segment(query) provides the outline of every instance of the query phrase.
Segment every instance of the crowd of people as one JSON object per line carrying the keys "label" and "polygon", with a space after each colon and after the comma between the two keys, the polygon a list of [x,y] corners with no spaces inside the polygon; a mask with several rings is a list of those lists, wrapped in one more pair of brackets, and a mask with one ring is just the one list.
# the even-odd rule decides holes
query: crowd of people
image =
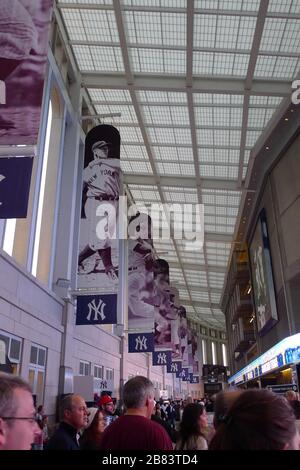
{"label": "crowd of people", "polygon": [[214,411],[213,422],[209,425],[206,414],[211,404],[207,397],[201,400],[169,401],[161,400],[156,404],[154,386],[150,380],[142,376],[136,376],[125,383],[123,390],[123,405],[117,414],[113,400],[109,395],[104,395],[89,408],[82,396],[75,394],[66,395],[60,402],[60,422],[51,433],[42,405],[35,410],[31,388],[24,380],[14,375],[0,373],[0,450],[21,450],[38,449],[57,450],[142,450],[146,451],[203,450],[298,450],[300,445],[299,431],[299,413],[300,403],[298,394],[289,390],[285,397],[264,389],[243,390],[239,389],[219,392],[213,402]]}

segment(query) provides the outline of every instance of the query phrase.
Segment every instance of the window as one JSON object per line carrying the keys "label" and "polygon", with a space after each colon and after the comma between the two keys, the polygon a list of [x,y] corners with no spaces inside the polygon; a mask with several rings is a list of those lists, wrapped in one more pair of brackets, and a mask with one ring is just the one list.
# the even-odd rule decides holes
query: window
{"label": "window", "polygon": [[29,373],[28,380],[32,388],[33,393],[36,397],[36,402],[37,406],[43,404],[44,392],[45,377],[46,369],[46,363],[47,349],[41,346],[32,343],[31,347],[30,356]]}
{"label": "window", "polygon": [[216,331],[211,329],[210,330],[210,336],[214,338],[216,338]]}
{"label": "window", "polygon": [[216,344],[213,342],[211,343],[212,347],[212,359],[213,365],[216,365],[217,364],[216,351]]}
{"label": "window", "polygon": [[109,368],[106,368],[106,380],[113,380],[114,378],[114,373],[113,369]]}
{"label": "window", "polygon": [[202,326],[201,327],[200,332],[202,333],[200,334],[206,335],[207,333],[206,328]]}
{"label": "window", "polygon": [[[20,367],[22,347],[22,339],[18,337],[5,332],[0,329],[0,341],[5,344],[5,353],[11,363],[13,371],[13,374],[20,374]],[[7,358],[3,358],[4,360]]]}
{"label": "window", "polygon": [[90,375],[91,367],[91,363],[89,362],[84,361],[80,361],[79,364],[79,375],[87,376]]}
{"label": "window", "polygon": [[207,351],[206,340],[203,340],[202,338],[202,360],[203,364],[207,364]]}
{"label": "window", "polygon": [[95,365],[94,368],[94,377],[96,378],[103,379],[104,375],[104,368],[103,366]]}
{"label": "window", "polygon": [[222,352],[223,364],[224,366],[228,366],[227,359],[227,352],[225,344],[222,344]]}

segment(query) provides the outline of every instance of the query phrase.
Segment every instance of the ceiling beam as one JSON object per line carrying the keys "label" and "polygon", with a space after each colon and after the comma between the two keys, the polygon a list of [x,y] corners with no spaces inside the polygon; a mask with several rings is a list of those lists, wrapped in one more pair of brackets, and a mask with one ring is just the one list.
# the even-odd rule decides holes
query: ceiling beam
{"label": "ceiling beam", "polygon": [[[185,76],[177,76],[165,74],[156,74],[134,73],[133,90],[172,91],[184,92],[187,88],[186,80]],[[194,93],[209,93],[232,94],[245,94],[245,81],[242,79],[231,79],[226,76],[220,76],[216,77],[193,77],[193,84],[190,90]],[[104,72],[92,72],[82,71],[82,86],[89,88],[102,89],[128,89],[128,83],[123,72],[106,73]],[[251,95],[276,96],[290,96],[291,92],[291,86],[290,81],[285,81],[256,79],[253,83],[251,91]]]}
{"label": "ceiling beam", "polygon": [[[177,176],[159,176],[160,185],[165,189],[165,187],[170,187],[189,188],[196,189],[196,182],[195,177]],[[226,190],[235,191],[239,191],[242,189],[239,188],[236,180],[218,179],[206,178],[202,178],[202,188],[205,189]],[[156,178],[152,175],[125,174],[124,175],[124,184],[141,185],[149,185],[153,186],[156,185]]]}
{"label": "ceiling beam", "polygon": [[210,308],[220,310],[220,305],[217,303],[213,303],[207,302],[197,301],[181,300],[184,306],[190,306],[199,308],[203,307],[204,308]]}
{"label": "ceiling beam", "polygon": [[[220,15],[233,16],[257,17],[257,11],[253,10],[247,11],[248,10],[213,9],[195,9],[193,13],[204,15],[212,15],[216,16]],[[137,5],[123,5],[122,8],[123,11],[157,12],[164,13],[186,13],[186,8],[174,7],[164,7]],[[113,5],[107,4],[86,3],[64,2],[57,3],[57,8],[62,9],[98,10],[113,10]],[[300,19],[300,15],[298,13],[280,12],[269,12],[267,17],[274,18],[278,18]]]}
{"label": "ceiling beam", "polygon": [[[183,266],[184,270],[201,272],[201,271],[205,270],[205,265],[201,264],[189,263],[183,262]],[[227,267],[208,264],[209,270],[212,273],[218,273],[225,274],[227,270]],[[169,267],[172,268],[177,269],[181,269],[181,265],[179,265],[179,263],[173,261],[169,261]]]}

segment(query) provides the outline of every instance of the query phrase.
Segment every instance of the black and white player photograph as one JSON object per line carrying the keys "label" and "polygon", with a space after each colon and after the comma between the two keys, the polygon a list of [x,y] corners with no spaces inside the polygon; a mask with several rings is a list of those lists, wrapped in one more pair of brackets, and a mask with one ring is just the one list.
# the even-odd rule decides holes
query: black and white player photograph
{"label": "black and white player photograph", "polygon": [[83,172],[82,204],[79,248],[77,288],[96,289],[108,293],[117,291],[118,283],[118,240],[117,235],[118,213],[118,206],[121,184],[121,173],[119,155],[119,135],[117,130],[111,126],[101,125],[92,129],[86,138],[85,159],[85,165]]}
{"label": "black and white player photograph", "polygon": [[1,0],[0,5],[0,145],[33,145],[37,143],[38,136],[47,58],[48,42],[49,38],[53,0]]}
{"label": "black and white player photograph", "polygon": [[[134,225],[137,235],[142,234],[135,239],[129,239],[128,244],[128,329],[141,329],[144,331],[153,330],[154,326],[154,273],[153,273],[155,258],[154,253],[153,242],[151,238],[151,218],[146,214],[138,213],[129,220],[129,232],[131,226]],[[148,234],[148,238],[142,237],[144,232]]]}

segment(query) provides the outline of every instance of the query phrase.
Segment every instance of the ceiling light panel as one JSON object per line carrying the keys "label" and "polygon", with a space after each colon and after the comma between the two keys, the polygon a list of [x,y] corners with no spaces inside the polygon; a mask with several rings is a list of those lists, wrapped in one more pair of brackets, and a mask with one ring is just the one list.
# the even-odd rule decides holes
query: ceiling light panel
{"label": "ceiling light panel", "polygon": [[82,71],[89,70],[107,72],[124,72],[124,68],[121,51],[119,47],[96,46],[74,45],[73,49],[79,68]]}

